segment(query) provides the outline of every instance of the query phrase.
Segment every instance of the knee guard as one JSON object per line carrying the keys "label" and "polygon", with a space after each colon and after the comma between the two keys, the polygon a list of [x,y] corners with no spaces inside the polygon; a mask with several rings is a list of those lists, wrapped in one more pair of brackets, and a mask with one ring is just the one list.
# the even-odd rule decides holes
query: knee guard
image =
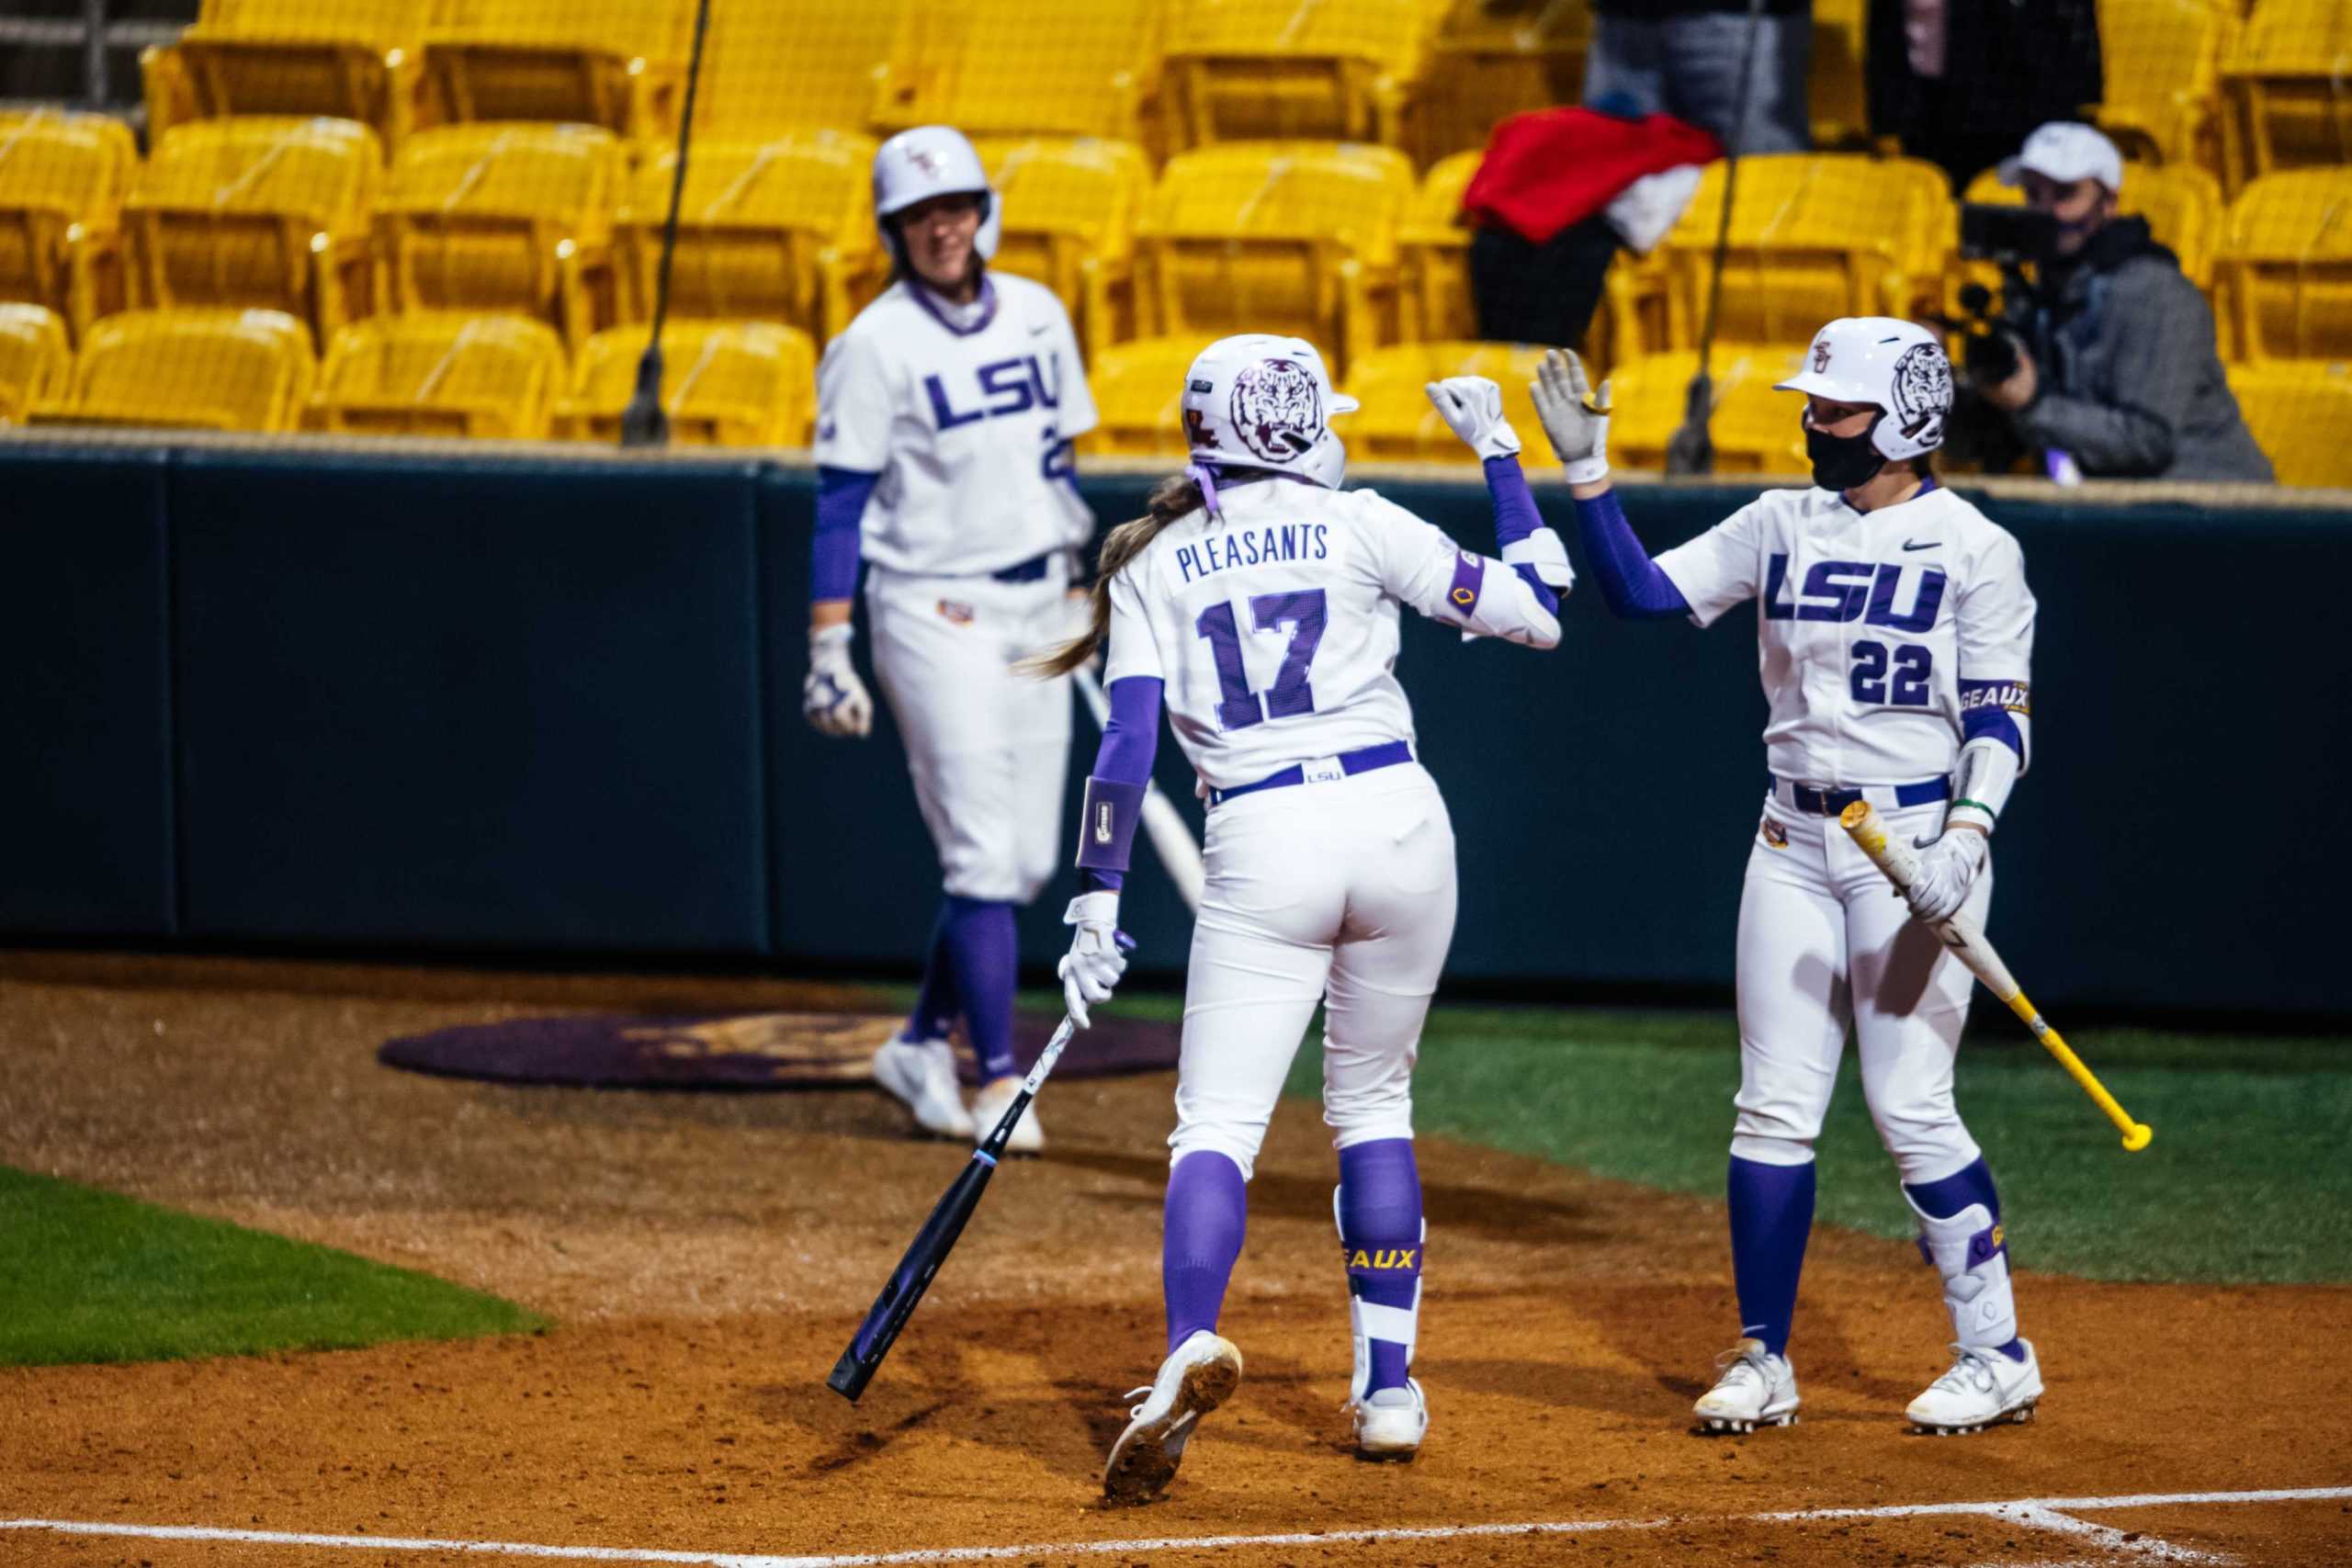
{"label": "knee guard", "polygon": [[1905,1198],[1920,1224],[1918,1244],[1923,1258],[1939,1270],[1957,1343],[1969,1347],[1996,1348],[2018,1337],[2018,1323],[2004,1231],[1985,1204],[1973,1203],[1951,1217],[1939,1219],[1926,1214],[1905,1191]]}
{"label": "knee guard", "polygon": [[[1368,1389],[1372,1367],[1372,1340],[1401,1345],[1408,1369],[1417,1341],[1418,1315],[1421,1299],[1421,1283],[1417,1274],[1409,1309],[1367,1303],[1355,1289],[1352,1271],[1356,1267],[1379,1267],[1375,1260],[1359,1266],[1349,1254],[1340,1204],[1340,1190],[1334,1188],[1334,1224],[1341,1238],[1343,1264],[1351,1272],[1350,1310],[1353,1360],[1349,1404],[1362,1403]],[[1428,1224],[1421,1222],[1421,1241],[1425,1247]]]}

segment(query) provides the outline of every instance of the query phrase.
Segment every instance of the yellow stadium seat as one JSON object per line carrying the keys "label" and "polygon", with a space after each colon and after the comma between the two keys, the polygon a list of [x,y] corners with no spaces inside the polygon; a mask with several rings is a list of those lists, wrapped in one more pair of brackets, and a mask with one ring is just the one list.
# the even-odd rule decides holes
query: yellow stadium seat
{"label": "yellow stadium seat", "polygon": [[1230,143],[1182,153],[1169,162],[1137,234],[1139,281],[1149,332],[1165,334],[1251,331],[1282,332],[1306,337],[1341,367],[1382,339],[1394,310],[1397,227],[1415,191],[1410,164],[1396,149],[1342,143]]}
{"label": "yellow stadium seat", "polygon": [[908,6],[885,71],[878,74],[871,122],[883,131],[932,122],[955,125],[969,135],[1037,134],[1142,140],[1141,106],[1152,85],[1159,56],[1159,0],[959,0],[954,6]]}
{"label": "yellow stadium seat", "polygon": [[[1804,474],[1810,470],[1800,419],[1804,400],[1793,393],[1773,391],[1773,384],[1797,372],[1801,349],[1745,347],[1717,344],[1709,355],[1713,401],[1708,429],[1718,473]],[[1629,471],[1664,470],[1668,443],[1685,420],[1689,385],[1698,367],[1695,351],[1671,351],[1620,363],[1611,374],[1610,457]]]}
{"label": "yellow stadium seat", "polygon": [[[807,445],[814,415],[815,344],[806,333],[772,323],[672,321],[664,327],[662,393],[673,444],[732,447],[797,446]],[[618,440],[622,415],[634,391],[638,367],[650,337],[650,326],[623,326],[595,334],[580,355],[570,393],[558,407],[556,427],[559,436],[610,442]]]}
{"label": "yellow stadium seat", "polygon": [[[671,276],[670,311],[694,318],[775,320],[801,328],[822,339],[844,328],[882,268],[868,193],[874,142],[859,135],[820,131],[794,133],[766,143],[695,143],[689,158]],[[650,320],[673,178],[674,154],[645,160],[631,181],[618,222],[629,320]]]}
{"label": "yellow stadium seat", "polygon": [[[1949,188],[1939,171],[1911,160],[1875,160],[1855,154],[1758,155],[1740,162],[1716,330],[1718,342],[1805,344],[1823,322],[1844,314],[1914,314],[1939,303],[1955,217]],[[1709,275],[1722,205],[1724,165],[1709,164],[1689,208],[1657,251],[1656,274],[1664,301],[1662,344],[1657,316],[1643,310],[1634,267],[1611,269],[1610,299],[1630,355],[1695,345],[1707,303]]]}
{"label": "yellow stadium seat", "polygon": [[96,322],[83,340],[64,396],[33,404],[31,423],[165,427],[277,434],[297,430],[316,373],[309,332],[298,319],[278,310],[127,311]]}
{"label": "yellow stadium seat", "polygon": [[599,124],[625,137],[674,137],[694,20],[693,0],[439,0],[422,51],[423,119],[431,124],[506,119]]}
{"label": "yellow stadium seat", "polygon": [[339,434],[534,438],[546,435],[551,401],[567,373],[561,345],[552,329],[541,321],[513,315],[468,316],[435,313],[375,317],[337,333],[325,356],[312,422],[320,430]]}
{"label": "yellow stadium seat", "polygon": [[1326,138],[1396,143],[1425,28],[1420,0],[1188,0],[1169,12],[1162,80],[1177,149],[1231,140]]}
{"label": "yellow stadium seat", "polygon": [[2096,120],[2128,155],[2170,165],[2194,163],[2216,171],[2222,165],[2220,130],[2221,68],[2237,30],[2235,0],[2100,0],[2098,7],[2106,96],[2096,111]]}
{"label": "yellow stadium seat", "polygon": [[379,245],[394,309],[521,312],[551,321],[575,344],[612,319],[611,220],[622,167],[621,144],[601,127],[491,124],[441,128],[414,133],[400,146],[378,219]]}
{"label": "yellow stadium seat", "polygon": [[206,0],[198,20],[171,49],[150,51],[141,61],[153,136],[186,119],[244,115],[321,116],[359,120],[392,144],[413,122],[417,50],[437,0]]}
{"label": "yellow stadium seat", "polygon": [[1051,287],[1070,314],[1090,354],[1133,331],[1133,232],[1151,185],[1143,151],[1134,143],[1098,139],[1028,140],[982,142],[978,148],[1003,205],[1002,238],[993,265]]}
{"label": "yellow stadium seat", "polygon": [[2233,192],[2254,177],[2277,170],[2352,162],[2352,95],[2345,82],[2352,68],[2352,6],[2342,0],[2261,0],[2242,29],[2222,69],[2230,108],[2224,123],[2228,147],[2227,173]]}
{"label": "yellow stadium seat", "polygon": [[2227,322],[2238,358],[2248,361],[2277,359],[2352,360],[2352,168],[2290,170],[2256,178],[2233,204],[2216,270],[2217,315]]}
{"label": "yellow stadium seat", "polygon": [[2232,367],[2228,379],[2248,427],[2283,484],[2352,489],[2352,364],[2338,362]]}
{"label": "yellow stadium seat", "polygon": [[1476,310],[1469,286],[1467,254],[1473,231],[1461,215],[1462,197],[1484,158],[1481,152],[1464,152],[1445,158],[1429,171],[1399,226],[1398,245],[1403,335],[1409,341],[1462,341],[1476,335]]}
{"label": "yellow stadium seat", "polygon": [[1143,339],[1104,350],[1090,367],[1089,386],[1098,408],[1098,428],[1080,441],[1080,450],[1090,455],[1182,457],[1187,450],[1181,408],[1187,369],[1210,339],[1202,334]]}
{"label": "yellow stadium seat", "polygon": [[[2211,174],[2195,165],[2127,164],[2118,207],[2120,214],[2145,218],[2154,239],[2176,252],[2186,276],[2203,288],[2211,284],[2215,250],[2221,240],[2225,209],[2219,183]],[[1972,181],[1962,198],[1967,204],[2016,205],[2023,203],[2022,190],[2000,184],[1996,171],[1987,170]],[[1988,265],[1969,273],[1990,285],[1998,279]]]}
{"label": "yellow stadium seat", "polygon": [[1814,0],[1812,46],[1808,74],[1809,116],[1814,144],[1819,149],[1836,149],[1866,143],[1870,131],[1866,85],[1869,0]]}
{"label": "yellow stadium seat", "polygon": [[58,397],[64,389],[73,360],[63,321],[57,313],[39,304],[0,303],[0,425],[18,421],[31,403]]}
{"label": "yellow stadium seat", "polygon": [[100,311],[119,307],[121,288],[118,228],[120,205],[137,164],[136,148],[127,126],[109,117],[38,110],[0,114],[0,297],[40,304],[61,314],[78,336]]}
{"label": "yellow stadium seat", "polygon": [[1495,125],[1513,114],[1579,102],[1589,40],[1591,15],[1587,5],[1567,0],[1451,0],[1442,16],[1408,111],[1408,141],[1419,162],[1428,165],[1453,153],[1484,148]]}
{"label": "yellow stadium seat", "polygon": [[1477,457],[1455,436],[1427,399],[1425,384],[1452,376],[1479,375],[1496,381],[1502,389],[1505,414],[1521,436],[1521,461],[1529,467],[1556,468],[1528,392],[1544,351],[1537,345],[1453,341],[1414,344],[1377,349],[1366,354],[1349,373],[1344,389],[1361,401],[1362,409],[1337,426],[1352,457],[1372,460],[1477,463]]}
{"label": "yellow stadium seat", "polygon": [[714,140],[765,141],[790,130],[867,130],[879,79],[910,7],[906,0],[797,0],[790,7],[741,4],[714,4],[696,97],[696,137],[708,133]]}
{"label": "yellow stadium seat", "polygon": [[370,217],[382,178],[381,149],[373,132],[355,120],[254,118],[191,122],[166,133],[135,181],[122,210],[132,302],[142,308],[233,306],[283,310],[308,321],[321,344],[348,319],[368,310],[371,262]]}

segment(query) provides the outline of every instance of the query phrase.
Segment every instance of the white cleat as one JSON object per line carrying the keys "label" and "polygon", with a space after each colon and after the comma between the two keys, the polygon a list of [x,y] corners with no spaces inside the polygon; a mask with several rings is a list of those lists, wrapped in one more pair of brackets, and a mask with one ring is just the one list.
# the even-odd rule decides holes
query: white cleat
{"label": "white cleat", "polygon": [[[984,1142],[1004,1114],[1019,1089],[1019,1079],[1007,1079],[984,1087],[977,1093],[971,1111],[969,1134],[977,1142]],[[1006,1153],[1031,1155],[1041,1153],[1045,1144],[1033,1100],[1023,1112],[1006,1144]]]}
{"label": "white cleat", "polygon": [[1351,1405],[1354,1417],[1357,1454],[1364,1460],[1408,1462],[1414,1459],[1429,1427],[1429,1416],[1426,1398],[1417,1380],[1408,1379],[1406,1387],[1381,1389]]}
{"label": "white cleat", "polygon": [[1144,1503],[1159,1494],[1171,1481],[1200,1417],[1216,1408],[1236,1391],[1242,1371],[1242,1359],[1236,1346],[1204,1328],[1188,1337],[1163,1362],[1152,1384],[1129,1394],[1143,1401],[1131,1408],[1131,1421],[1113,1448],[1103,1473],[1103,1489],[1107,1498],[1121,1504]]}
{"label": "white cleat", "polygon": [[908,1106],[921,1130],[944,1138],[970,1139],[975,1124],[962,1100],[952,1047],[944,1041],[915,1043],[898,1036],[878,1048],[872,1061],[874,1082]]}
{"label": "white cleat", "polygon": [[2026,1359],[2018,1362],[1998,1349],[1954,1345],[1955,1364],[1908,1405],[1906,1415],[1917,1432],[1939,1436],[1973,1434],[1996,1423],[2030,1421],[2044,1390],[2037,1358],[2030,1340],[2018,1339]]}
{"label": "white cleat", "polygon": [[1716,1360],[1722,1371],[1717,1383],[1692,1407],[1702,1431],[1748,1434],[1759,1427],[1796,1425],[1800,1398],[1792,1363],[1785,1357],[1771,1354],[1759,1339],[1745,1338]]}

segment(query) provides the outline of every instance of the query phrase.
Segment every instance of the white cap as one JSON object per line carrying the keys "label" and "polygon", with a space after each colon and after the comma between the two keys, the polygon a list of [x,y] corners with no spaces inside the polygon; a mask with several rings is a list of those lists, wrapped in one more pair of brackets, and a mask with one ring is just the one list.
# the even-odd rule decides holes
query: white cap
{"label": "white cap", "polygon": [[1359,401],[1336,391],[1319,351],[1305,339],[1254,333],[1227,337],[1212,344],[1192,362],[1181,404],[1191,457],[1196,461],[1293,473],[1335,491],[1344,472],[1345,447],[1327,423],[1330,416],[1356,412]]}
{"label": "white cap", "polygon": [[891,137],[877,150],[871,175],[876,222],[886,250],[897,254],[889,218],[936,196],[974,193],[982,198],[982,221],[974,245],[982,262],[993,258],[1001,229],[1000,206],[978,154],[967,138],[952,127],[937,125],[914,128]]}
{"label": "white cap", "polygon": [[2000,163],[1997,175],[2004,186],[2019,186],[2027,171],[2063,184],[2071,184],[2086,178],[2098,180],[2111,195],[2120,193],[2122,182],[2122,159],[2115,144],[2098,130],[2081,123],[2058,121],[2042,124],[2027,138],[2019,153]]}
{"label": "white cap", "polygon": [[1887,412],[1872,427],[1873,445],[1883,456],[1895,462],[1920,456],[1942,445],[1945,418],[1953,403],[1953,378],[1950,362],[1936,336],[1917,324],[1893,318],[1867,317],[1833,320],[1815,334],[1800,374],[1776,384],[1776,389],[1794,390],[1838,401],[1874,405]]}

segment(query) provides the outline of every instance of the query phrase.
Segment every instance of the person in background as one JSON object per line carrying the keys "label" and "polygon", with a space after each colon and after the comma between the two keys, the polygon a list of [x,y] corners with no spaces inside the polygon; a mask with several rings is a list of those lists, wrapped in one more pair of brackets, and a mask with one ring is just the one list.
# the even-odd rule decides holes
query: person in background
{"label": "person in background", "polygon": [[2103,67],[2094,0],[1872,0],[1869,16],[1865,69],[1870,121],[1874,134],[1896,137],[1905,153],[1942,166],[1957,191],[2011,152],[2030,129],[2046,121],[2070,118],[2102,98]]}
{"label": "person in background", "polygon": [[2175,254],[2154,241],[2144,219],[2117,215],[2124,174],[2120,152],[2108,138],[2086,124],[2056,122],[2039,127],[1999,169],[2003,183],[2023,186],[2029,204],[2056,220],[2055,257],[2039,267],[2031,288],[2005,299],[2003,323],[2016,344],[2016,369],[2001,380],[1974,388],[1984,402],[2005,416],[2018,439],[2050,455],[2052,472],[2086,477],[2273,483],[2272,468],[2245,423],[2219,359],[2213,317],[2203,294],[2184,276]]}
{"label": "person in background", "polygon": [[1740,121],[1741,68],[1748,51],[1751,0],[1593,0],[1594,26],[1583,92],[1587,107],[1626,101],[1632,114],[1666,114],[1701,128],[1740,154],[1803,152],[1810,146],[1808,80],[1812,41],[1811,0],[1761,0],[1744,121]]}

